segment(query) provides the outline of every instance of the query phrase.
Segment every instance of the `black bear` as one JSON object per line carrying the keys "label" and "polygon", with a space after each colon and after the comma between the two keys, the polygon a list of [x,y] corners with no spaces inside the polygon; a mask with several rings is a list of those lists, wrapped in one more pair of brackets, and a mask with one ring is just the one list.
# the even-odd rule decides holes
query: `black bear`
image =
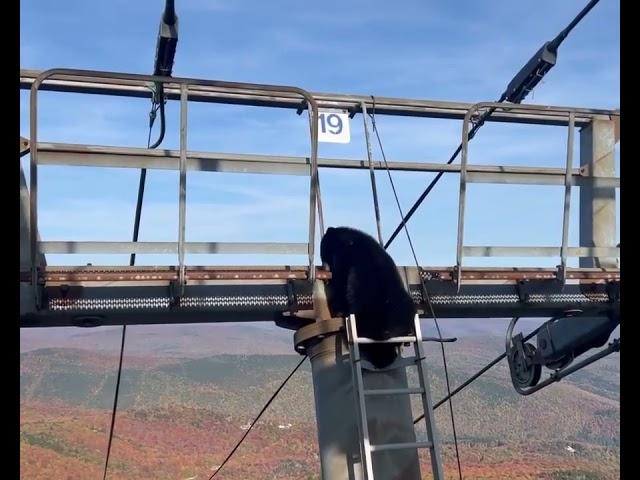
{"label": "black bear", "polygon": [[[327,298],[331,312],[335,316],[355,315],[358,336],[381,340],[397,336],[411,335],[413,331],[413,322],[416,311],[415,304],[405,288],[394,261],[375,239],[361,231],[346,227],[329,227],[321,240],[321,261],[331,270],[332,278],[327,287]],[[398,355],[398,345],[394,344],[361,345],[362,356],[372,363],[376,368],[384,368],[393,362]]]}

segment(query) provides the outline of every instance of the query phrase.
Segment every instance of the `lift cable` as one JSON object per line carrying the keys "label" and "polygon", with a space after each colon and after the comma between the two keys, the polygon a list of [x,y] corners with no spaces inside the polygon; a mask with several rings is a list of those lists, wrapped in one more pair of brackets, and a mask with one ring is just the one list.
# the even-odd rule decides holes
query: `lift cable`
{"label": "lift cable", "polygon": [[123,358],[126,334],[126,325],[123,325],[122,330],[121,343],[118,368],[116,381],[116,385],[114,397],[108,441],[107,451],[105,461],[103,475],[103,480],[106,480],[111,449],[114,430],[117,409],[119,394],[119,390],[122,370]]}
{"label": "lift cable", "polygon": [[[178,18],[175,11],[175,0],[166,0],[165,7],[160,20],[154,63],[154,75],[171,77],[178,38]],[[151,100],[152,104],[149,116],[149,131],[147,149],[156,149],[164,140],[166,128],[164,83],[158,81],[152,90]],[[142,205],[143,201],[147,170],[146,168],[141,168],[134,224],[133,242],[137,242],[139,230]],[[159,109],[160,115],[160,131],[157,140],[151,145],[151,132]],[[136,254],[132,253],[130,259],[130,266],[134,266]]]}
{"label": "lift cable", "polygon": [[[107,450],[103,474],[103,480],[106,480],[114,430],[116,416],[119,396],[119,391],[121,379],[126,333],[126,325],[123,325],[122,330],[121,343],[119,357],[119,362],[116,380],[116,384],[111,419]],[[138,241],[140,223],[146,176],[146,169],[141,169],[141,173],[139,183],[138,194],[134,222],[133,241],[134,243]],[[148,136],[147,148],[150,148],[151,137],[153,121],[150,121]],[[135,253],[132,253],[130,259],[130,266],[135,266]],[[153,105],[151,111],[153,114],[155,105]],[[156,117],[154,113],[152,118]]]}
{"label": "lift cable", "polygon": [[[449,399],[449,405],[453,436],[459,477],[460,480],[463,478],[459,452],[454,412],[452,403],[449,376],[444,345],[444,341],[436,315],[424,280],[421,274],[421,269],[407,225],[403,224],[405,232],[419,276],[423,298],[428,306],[437,331],[441,350],[447,391]],[[375,119],[375,97],[372,96],[373,109],[370,115],[373,130],[376,136],[381,153],[399,213],[401,218],[403,218],[403,211],[387,161],[380,135],[377,126]]]}
{"label": "lift cable", "polygon": [[256,417],[253,422],[250,423],[248,428],[240,439],[218,468],[216,470],[208,479],[211,480],[220,472],[225,465],[232,457],[237,450],[241,445],[253,427],[258,421],[276,397],[299,368],[308,357],[306,354],[280,385],[277,390],[273,393]]}
{"label": "lift cable", "polygon": [[[149,130],[147,146],[148,149],[155,149],[162,142],[165,132],[164,98],[160,98],[160,103],[157,105],[155,99],[152,99],[152,107],[150,113]],[[147,169],[143,167],[140,172],[135,215],[134,219],[133,242],[138,242],[141,215],[146,181]],[[161,122],[161,131],[158,139],[151,147],[151,133],[158,108],[160,110]],[[130,260],[130,266],[135,266],[136,253],[131,253]]]}
{"label": "lift cable", "polygon": [[[164,10],[160,20],[154,63],[154,76],[171,76],[178,38],[178,18],[175,11],[175,0],[166,0]],[[147,149],[156,149],[164,140],[166,128],[164,84],[158,81],[152,92],[151,101],[152,105],[149,115],[149,127]],[[123,325],[118,369],[107,449],[103,475],[103,480],[106,480],[115,424],[119,394],[126,334],[126,325]],[[146,180],[147,168],[141,168],[140,173],[133,232],[133,243],[138,241],[139,232]],[[160,111],[160,132],[157,140],[151,146],[151,134],[158,110]],[[130,257],[130,267],[135,265],[136,253],[132,253]]]}
{"label": "lift cable", "polygon": [[[455,395],[461,391],[491,368],[501,361],[506,357],[506,351],[505,351],[485,366],[475,374],[464,382],[453,391],[449,393],[446,397],[436,403],[433,408],[434,410],[449,400]],[[523,341],[526,341],[533,337],[539,331],[541,327],[539,327],[525,337]],[[422,415],[416,418],[413,423],[415,424],[424,418],[424,413]]]}
{"label": "lift cable", "polygon": [[[559,47],[573,29],[600,0],[591,0],[566,28],[561,31],[553,40],[545,42],[543,45],[512,79],[505,90],[496,103],[508,102],[517,104],[522,102],[525,98],[551,69],[557,62],[557,51]],[[440,171],[434,178],[408,211],[385,244],[385,249],[387,249],[424,200],[429,194],[443,175],[444,171]],[[468,135],[468,140],[472,139],[488,118],[495,112],[496,108],[490,108],[476,120]],[[452,164],[462,150],[462,142],[450,157],[446,164]]]}

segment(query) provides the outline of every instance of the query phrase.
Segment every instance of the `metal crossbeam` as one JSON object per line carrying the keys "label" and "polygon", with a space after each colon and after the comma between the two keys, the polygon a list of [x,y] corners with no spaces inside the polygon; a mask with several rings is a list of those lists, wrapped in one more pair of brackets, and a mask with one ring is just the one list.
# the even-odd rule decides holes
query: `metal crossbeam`
{"label": "metal crossbeam", "polygon": [[[105,280],[129,282],[143,282],[151,280],[172,280],[176,278],[176,267],[172,266],[49,266],[38,268],[38,283],[55,282],[100,282]],[[309,269],[302,266],[187,266],[185,272],[188,279],[201,280],[309,280]],[[462,273],[462,279],[469,282],[496,283],[514,283],[530,281],[545,281],[557,279],[557,270],[552,268],[516,268],[468,267]],[[421,267],[420,272],[414,267],[398,267],[399,274],[410,283],[419,283],[419,277],[430,281],[449,282],[455,279],[455,267]],[[616,268],[567,268],[566,279],[581,283],[600,283],[620,280],[620,270]],[[318,267],[316,277],[322,280],[331,279],[331,273]],[[29,270],[22,270],[20,278],[20,282],[30,282]]]}
{"label": "metal crossbeam", "polygon": [[[44,292],[43,308],[36,312],[21,309],[20,325],[24,327],[37,327],[104,324],[103,325],[272,321],[289,328],[301,327],[299,320],[292,320],[289,312],[312,309],[312,288],[307,267],[201,267],[185,266],[185,293],[179,305],[172,305],[171,285],[178,280],[179,269],[175,267],[49,267],[39,268],[38,281]],[[556,269],[470,268],[463,271],[463,286],[457,291],[454,268],[426,267],[419,272],[415,267],[400,267],[399,272],[407,281],[412,296],[417,305],[423,304],[419,276],[425,279],[438,318],[504,318],[514,315],[526,317],[551,317],[571,308],[580,308],[586,312],[599,313],[619,308],[619,300],[612,296],[611,286],[619,285],[621,271],[614,269],[567,269],[565,287],[560,283]],[[26,269],[20,276],[21,285],[29,287],[31,276]],[[330,273],[318,267],[317,279],[330,279]]]}
{"label": "metal crossbeam", "polygon": [[[80,73],[61,79],[50,79],[45,81],[40,89],[49,91],[87,93],[129,97],[150,98],[147,76],[127,74],[127,78],[93,78]],[[283,93],[267,93],[248,87],[241,90],[227,88],[223,86],[198,86],[190,88],[189,101],[285,108],[298,110],[307,108],[296,95]],[[453,119],[462,120],[472,104],[467,103],[382,97],[375,97],[375,111],[376,115],[390,115]],[[552,109],[544,109],[534,112],[522,109],[516,104],[512,110],[495,113],[486,121],[550,125],[567,125],[567,119]],[[351,95],[311,92],[319,108],[348,110],[358,112],[362,103],[371,111],[374,107],[374,102],[370,95]],[[619,117],[619,111],[597,109],[571,108],[576,114],[576,126],[588,125],[594,118],[606,118]],[[20,76],[20,89],[30,89],[35,80],[42,72],[37,70],[21,69]],[[165,87],[165,94],[168,99],[179,100],[179,86],[164,78],[169,81]],[[104,71],[105,76],[123,75]],[[175,82],[184,80],[176,78]]]}
{"label": "metal crossbeam", "polygon": [[[464,246],[462,252],[465,257],[560,257],[562,253],[562,247],[522,247],[518,246],[514,247],[510,246]],[[614,257],[620,255],[620,248],[614,247],[566,247],[566,251],[565,255],[571,257],[589,257],[610,256]]]}
{"label": "metal crossbeam", "polygon": [[[100,167],[170,170],[178,170],[180,153],[176,150],[152,150],[140,148],[40,142],[38,147],[40,165]],[[196,171],[250,173],[309,176],[310,172],[310,157],[220,153],[187,151],[187,171]],[[488,165],[467,165],[467,181],[478,183],[540,184],[548,185],[565,185],[565,168]],[[461,165],[430,162],[388,161],[389,170],[397,171],[460,173]],[[591,185],[595,188],[619,188],[620,182],[619,177],[608,177],[590,176],[583,168],[572,168],[570,172],[570,181],[572,185],[580,186]],[[368,160],[360,160],[329,158],[318,158],[318,167],[338,169],[370,169]],[[386,166],[381,161],[372,161],[371,166],[377,170],[385,170]]]}
{"label": "metal crossbeam", "polygon": [[[38,241],[40,253],[52,254],[180,254],[180,242],[116,242],[88,241]],[[183,242],[183,253],[196,254],[280,254],[307,255],[307,243],[281,243],[259,242]]]}
{"label": "metal crossbeam", "polygon": [[[317,268],[314,261],[316,208],[322,225],[317,167],[372,170],[387,168],[380,161],[317,157],[318,111],[323,108],[345,109],[355,114],[375,109],[376,114],[458,119],[464,119],[464,130],[474,121],[473,110],[493,105],[373,97],[356,95],[314,94],[292,87],[90,71],[57,69],[45,72],[21,71],[21,88],[31,88],[30,140],[21,139],[21,150],[31,153],[30,189],[21,188],[24,229],[21,248],[30,259],[22,258],[21,285],[21,326],[51,326],[109,324],[250,321],[273,321],[292,328],[300,327],[291,321],[293,311],[311,308],[311,280],[329,278],[329,273]],[[602,259],[619,256],[619,249],[610,245],[610,197],[581,202],[581,218],[604,202],[603,221],[581,227],[581,247],[569,247],[567,233],[568,205],[565,200],[563,235],[559,239],[560,247],[512,247],[464,246],[462,242],[463,222],[459,223],[457,267],[399,268],[417,305],[423,304],[419,277],[426,281],[439,317],[476,318],[556,315],[571,307],[600,312],[619,307],[619,298],[612,294],[620,280],[618,268],[565,268],[567,256],[590,256]],[[43,165],[162,169],[180,171],[178,242],[100,242],[40,241],[37,228],[37,167]],[[298,175],[310,176],[309,243],[249,243],[185,242],[187,175],[188,171],[203,171]],[[37,102],[39,90],[149,97],[148,82],[164,83],[168,98],[182,101],[180,150],[158,150],[39,142],[37,136]],[[573,185],[589,192],[619,188],[620,180],[611,169],[611,143],[618,138],[619,111],[547,106],[500,104],[490,121],[584,127],[581,136],[581,168],[573,168],[571,157],[572,135],[569,141],[565,168],[468,164],[465,144],[462,166],[427,162],[391,161],[388,168],[397,171],[457,173],[461,178],[460,220],[464,214],[464,186],[468,183],[540,184],[564,186],[566,199]],[[195,101],[287,108],[310,112],[311,153],[308,157],[196,152],[187,150],[186,104]],[[178,254],[177,267],[45,267],[44,253],[134,253]],[[187,253],[247,253],[308,254],[307,267],[192,267],[183,262]],[[461,257],[465,256],[560,256],[563,269],[461,267]],[[601,151],[607,153],[599,163],[590,162]],[[178,303],[173,288],[180,286]],[[34,292],[27,303],[27,290]]]}

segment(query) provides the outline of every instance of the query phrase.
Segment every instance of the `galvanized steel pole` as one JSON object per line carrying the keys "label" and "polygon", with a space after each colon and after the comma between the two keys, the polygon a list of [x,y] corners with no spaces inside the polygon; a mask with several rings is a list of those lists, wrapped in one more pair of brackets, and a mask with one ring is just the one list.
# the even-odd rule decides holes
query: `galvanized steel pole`
{"label": "galvanized steel pole", "polygon": [[[342,318],[330,318],[322,280],[314,283],[314,304],[316,322],[299,329],[293,338],[298,352],[309,356],[312,372],[322,480],[362,480],[361,457],[358,435],[357,410],[347,341]],[[375,396],[367,399],[367,410],[369,433],[374,444],[416,442],[409,396],[403,395],[388,396]],[[376,452],[372,461],[375,479],[391,479],[418,480],[421,479],[418,452],[410,449]],[[406,364],[399,360],[384,370],[373,369],[364,362],[363,375],[366,389],[399,389],[408,387]]]}

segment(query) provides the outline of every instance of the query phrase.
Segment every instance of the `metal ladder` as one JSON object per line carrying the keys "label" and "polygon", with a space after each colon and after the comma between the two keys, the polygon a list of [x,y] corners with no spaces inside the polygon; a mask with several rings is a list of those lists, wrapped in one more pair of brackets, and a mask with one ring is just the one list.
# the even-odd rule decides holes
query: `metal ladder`
{"label": "metal ladder", "polygon": [[[372,457],[372,453],[383,451],[403,449],[416,449],[425,448],[429,449],[433,476],[434,480],[440,480],[444,479],[441,461],[439,440],[437,436],[428,376],[428,372],[421,331],[420,320],[417,314],[414,319],[415,336],[393,337],[387,340],[378,341],[362,337],[358,338],[355,317],[352,313],[347,320],[347,334],[353,378],[354,390],[359,416],[358,422],[363,474],[363,480],[374,480]],[[370,442],[365,397],[377,395],[411,395],[420,394],[425,415],[424,416],[426,426],[427,442],[420,442],[395,443],[372,445]],[[359,345],[364,344],[388,344],[390,343],[413,344],[415,353],[413,359],[416,363],[418,370],[419,388],[380,389],[366,390],[364,386]]]}

